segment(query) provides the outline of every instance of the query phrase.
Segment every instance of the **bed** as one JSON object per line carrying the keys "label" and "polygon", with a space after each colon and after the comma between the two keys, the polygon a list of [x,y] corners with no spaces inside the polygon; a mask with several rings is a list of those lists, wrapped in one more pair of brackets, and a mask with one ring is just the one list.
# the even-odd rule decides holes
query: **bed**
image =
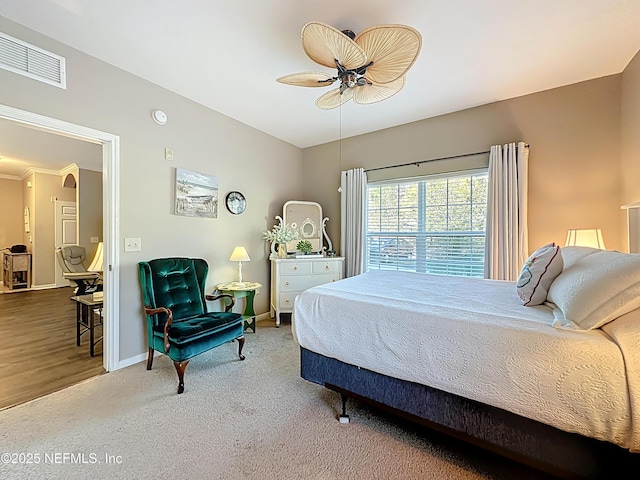
{"label": "bed", "polygon": [[640,256],[578,247],[553,247],[558,255],[552,277],[548,274],[554,269],[533,255],[522,269],[532,278],[538,305],[525,305],[520,283],[391,271],[373,271],[307,290],[296,297],[291,324],[301,349],[301,377],[341,393],[344,403],[347,397],[363,400],[557,476],[569,478],[614,478],[610,475],[640,467],[640,363]]}

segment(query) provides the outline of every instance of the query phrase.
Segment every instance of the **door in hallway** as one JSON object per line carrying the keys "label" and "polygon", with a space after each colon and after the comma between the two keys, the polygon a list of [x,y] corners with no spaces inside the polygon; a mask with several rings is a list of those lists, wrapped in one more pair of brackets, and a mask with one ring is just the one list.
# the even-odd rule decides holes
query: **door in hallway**
{"label": "door in hallway", "polygon": [[[76,202],[60,201],[56,200],[55,205],[55,240],[56,248],[66,246],[77,245],[77,220],[76,222],[77,213]],[[56,274],[56,287],[68,286],[69,282],[63,278],[62,271],[56,256],[55,262]]]}

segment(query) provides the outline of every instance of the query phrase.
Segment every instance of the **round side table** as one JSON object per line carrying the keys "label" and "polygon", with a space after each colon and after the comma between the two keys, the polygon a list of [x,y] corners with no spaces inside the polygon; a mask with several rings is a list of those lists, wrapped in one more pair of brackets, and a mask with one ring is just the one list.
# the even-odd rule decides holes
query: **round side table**
{"label": "round side table", "polygon": [[262,286],[259,282],[227,282],[219,284],[215,287],[215,291],[221,294],[226,294],[231,295],[236,299],[245,298],[245,307],[243,313],[244,330],[251,329],[255,334],[256,330],[255,319],[256,315],[254,309],[254,298]]}

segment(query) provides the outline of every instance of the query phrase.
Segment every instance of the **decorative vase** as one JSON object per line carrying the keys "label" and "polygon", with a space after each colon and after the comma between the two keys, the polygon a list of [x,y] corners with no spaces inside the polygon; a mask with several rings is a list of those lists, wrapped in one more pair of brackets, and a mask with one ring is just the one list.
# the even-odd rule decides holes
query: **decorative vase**
{"label": "decorative vase", "polygon": [[280,258],[286,258],[287,256],[286,244],[285,243],[282,243],[278,244],[278,248],[277,250],[279,259]]}

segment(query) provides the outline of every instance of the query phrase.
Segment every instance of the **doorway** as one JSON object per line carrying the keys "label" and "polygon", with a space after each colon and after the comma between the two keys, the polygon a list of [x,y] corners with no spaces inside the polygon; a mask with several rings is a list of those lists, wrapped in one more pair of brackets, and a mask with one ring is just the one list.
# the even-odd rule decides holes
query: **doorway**
{"label": "doorway", "polygon": [[0,117],[52,133],[102,145],[103,183],[103,211],[104,225],[103,229],[104,247],[104,275],[103,279],[106,293],[104,297],[103,354],[103,368],[108,372],[118,369],[119,360],[119,324],[117,320],[118,316],[119,294],[119,253],[117,248],[119,236],[119,226],[116,213],[119,206],[119,136],[104,132],[0,104]]}

